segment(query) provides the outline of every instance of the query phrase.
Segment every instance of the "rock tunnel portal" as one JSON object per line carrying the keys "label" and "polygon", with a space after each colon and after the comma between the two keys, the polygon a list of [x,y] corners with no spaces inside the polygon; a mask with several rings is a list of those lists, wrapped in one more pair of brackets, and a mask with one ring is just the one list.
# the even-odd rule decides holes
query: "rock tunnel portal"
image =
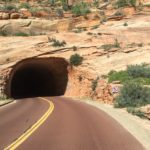
{"label": "rock tunnel portal", "polygon": [[66,90],[68,79],[68,73],[67,68],[68,64],[66,60],[62,58],[52,57],[54,58],[32,58],[23,60],[19,62],[15,65],[10,73],[9,77],[7,80],[6,86],[6,90],[5,92],[8,97],[11,97],[16,99],[21,98],[33,97],[44,96],[57,96],[64,95],[64,94]]}

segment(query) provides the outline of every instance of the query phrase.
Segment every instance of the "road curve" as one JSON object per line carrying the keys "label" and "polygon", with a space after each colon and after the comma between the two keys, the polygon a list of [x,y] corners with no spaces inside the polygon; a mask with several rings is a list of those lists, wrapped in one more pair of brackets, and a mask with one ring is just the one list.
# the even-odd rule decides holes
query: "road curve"
{"label": "road curve", "polygon": [[[52,98],[46,98],[53,101],[55,108],[53,112],[44,123],[25,141],[16,149],[21,150],[142,150],[144,149],[142,145],[128,132],[118,123],[112,118],[102,111],[94,107],[84,103],[78,101],[74,101],[68,98],[58,97]],[[40,99],[29,99],[23,100],[0,109],[0,150],[9,145],[13,140],[21,135],[25,131],[42,116],[48,107],[46,103]]]}
{"label": "road curve", "polygon": [[49,107],[42,99],[38,98],[27,98],[29,99],[19,100],[18,100],[8,105],[1,107],[0,108],[0,150],[2,150],[7,146],[10,144],[19,137],[35,123],[45,112],[48,108]]}

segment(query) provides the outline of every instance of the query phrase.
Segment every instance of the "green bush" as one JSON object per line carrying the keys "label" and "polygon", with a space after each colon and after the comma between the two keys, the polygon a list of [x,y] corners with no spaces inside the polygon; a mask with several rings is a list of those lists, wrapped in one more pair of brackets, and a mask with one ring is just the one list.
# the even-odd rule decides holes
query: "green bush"
{"label": "green bush", "polygon": [[66,43],[63,39],[63,41],[55,40],[57,39],[53,38],[48,37],[48,41],[53,44],[52,45],[52,46],[57,47],[63,47],[67,44]]}
{"label": "green bush", "polygon": [[116,3],[116,5],[118,8],[128,6],[128,4],[127,0],[118,0]]}
{"label": "green bush", "polygon": [[137,108],[133,107],[127,107],[127,112],[140,117],[141,118],[146,118],[145,114],[143,113],[145,112],[143,112]]}
{"label": "green bush", "polygon": [[67,42],[63,41],[54,40],[52,46],[57,47],[63,47],[67,44],[65,43]]}
{"label": "green bush", "polygon": [[56,2],[56,0],[47,0],[48,3],[52,6],[54,6]]}
{"label": "green bush", "polygon": [[133,82],[129,82],[125,83],[121,89],[119,96],[116,97],[115,103],[115,107],[122,107],[120,108],[127,107],[138,107],[143,106],[147,104],[150,104],[150,89],[141,85],[141,84]]}
{"label": "green bush", "polygon": [[114,71],[110,71],[112,72],[108,74],[109,79],[108,80],[109,84],[110,83],[114,81],[121,81],[119,82],[123,83],[127,81],[130,80],[130,77],[129,77],[127,72],[125,71],[120,71],[118,72]]}
{"label": "green bush", "polygon": [[68,11],[70,9],[68,4],[67,0],[61,0],[63,10],[66,11]]}
{"label": "green bush", "polygon": [[136,1],[138,0],[129,0],[130,5],[134,7],[136,7]]}
{"label": "green bush", "polygon": [[75,55],[71,55],[70,59],[70,63],[71,65],[78,66],[82,64],[83,58],[84,57],[82,57],[78,54],[73,54]]}
{"label": "green bush", "polygon": [[136,0],[117,0],[116,5],[118,8],[123,7],[129,6],[136,7]]}
{"label": "green bush", "polygon": [[144,64],[140,65],[131,65],[127,66],[127,71],[130,77],[131,75],[133,78],[142,77],[149,78],[150,76],[150,67]]}
{"label": "green bush", "polygon": [[140,65],[130,65],[126,68],[128,69],[124,71],[110,71],[110,73],[108,73],[108,82],[110,83],[114,81],[120,81],[122,83],[129,82],[127,81],[132,81],[143,84],[144,85],[150,85],[150,67],[149,67],[144,64]]}
{"label": "green bush", "polygon": [[5,9],[6,11],[10,11],[14,10],[17,11],[18,10],[16,6],[11,4],[7,5],[6,4]]}
{"label": "green bush", "polygon": [[82,16],[83,15],[84,16],[88,14],[89,12],[90,14],[90,10],[88,5],[87,4],[87,3],[82,2],[78,4],[77,3],[74,7],[73,5],[72,12],[75,16]]}
{"label": "green bush", "polygon": [[19,7],[19,8],[23,8],[30,9],[31,8],[30,4],[26,2],[27,3],[21,3]]}

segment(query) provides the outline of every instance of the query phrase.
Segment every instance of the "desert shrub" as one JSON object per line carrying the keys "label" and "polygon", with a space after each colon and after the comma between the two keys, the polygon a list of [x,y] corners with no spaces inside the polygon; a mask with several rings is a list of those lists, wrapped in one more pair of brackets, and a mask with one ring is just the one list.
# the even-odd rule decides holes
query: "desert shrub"
{"label": "desert shrub", "polygon": [[136,7],[136,1],[138,0],[129,0],[130,5],[134,7]]}
{"label": "desert shrub", "polygon": [[127,0],[118,0],[116,3],[116,5],[118,8],[128,6],[128,4]]}
{"label": "desert shrub", "polygon": [[143,84],[144,85],[150,85],[150,78],[142,77],[140,77],[134,78],[127,73],[127,71],[120,71],[116,72],[118,71],[113,71],[110,75],[110,73],[107,75],[108,79],[109,84],[110,83],[114,81],[120,81],[122,83],[129,82],[127,81],[132,81]]}
{"label": "desert shrub", "polygon": [[66,43],[63,39],[63,41],[56,40],[58,39],[48,37],[48,41],[53,44],[52,45],[52,46],[57,47],[63,47],[67,44]]}
{"label": "desert shrub", "polygon": [[125,71],[121,71],[117,72],[115,71],[111,71],[108,75],[109,78],[108,81],[110,83],[114,81],[120,81],[121,83],[125,83],[124,82],[129,80],[131,78],[127,75],[129,74]]}
{"label": "desert shrub", "polygon": [[139,47],[143,47],[143,43],[138,43],[137,46]]}
{"label": "desert shrub", "polygon": [[87,29],[83,27],[78,27],[72,31],[75,33],[81,33],[85,31],[87,31]]}
{"label": "desert shrub", "polygon": [[5,30],[1,30],[0,32],[0,36],[8,36],[9,35],[8,31]]}
{"label": "desert shrub", "polygon": [[138,107],[143,106],[150,103],[150,89],[147,87],[145,87],[138,83],[134,82],[129,82],[125,83],[121,89],[120,94],[116,97],[115,106],[116,107],[122,107],[120,108],[127,107]]}
{"label": "desert shrub", "polygon": [[83,58],[83,57],[78,54],[73,54],[75,55],[71,55],[70,59],[70,63],[71,65],[78,66],[82,64]]}
{"label": "desert shrub", "polygon": [[122,25],[127,26],[128,26],[128,23],[126,22]]}
{"label": "desert shrub", "polygon": [[6,4],[5,9],[6,11],[10,11],[14,10],[17,11],[18,10],[16,6],[11,4],[7,5]]}
{"label": "desert shrub", "polygon": [[73,51],[77,51],[79,49],[75,46],[72,47]]}
{"label": "desert shrub", "polygon": [[59,8],[60,9],[56,9],[56,15],[61,18],[62,17],[64,16],[63,10]]}
{"label": "desert shrub", "polygon": [[99,7],[100,1],[98,0],[94,0],[93,4],[97,9]]}
{"label": "desert shrub", "polygon": [[19,7],[19,8],[23,8],[30,9],[31,8],[30,4],[26,2],[27,3],[21,3]]}
{"label": "desert shrub", "polygon": [[96,25],[92,27],[91,30],[95,30],[95,29],[99,28],[99,25]]}
{"label": "desert shrub", "polygon": [[66,42],[64,41],[54,40],[52,46],[57,47],[64,47],[66,44]]}
{"label": "desert shrub", "polygon": [[93,33],[91,32],[87,32],[87,35],[93,35]]}
{"label": "desert shrub", "polygon": [[66,11],[68,11],[70,9],[68,5],[67,0],[61,0],[63,10]]}
{"label": "desert shrub", "polygon": [[127,71],[130,77],[131,76],[134,78],[140,77],[144,77],[149,78],[150,76],[150,67],[144,64],[140,65],[131,65],[127,66]]}
{"label": "desert shrub", "polygon": [[136,7],[136,0],[117,0],[116,5],[118,8],[123,7],[129,6]]}
{"label": "desert shrub", "polygon": [[47,1],[49,5],[50,4],[52,6],[54,6],[56,2],[56,0],[49,0]]}
{"label": "desert shrub", "polygon": [[96,79],[92,81],[92,86],[91,84],[92,91],[95,91],[97,87],[99,78],[98,76]]}
{"label": "desert shrub", "polygon": [[88,14],[89,12],[90,14],[90,10],[89,7],[87,3],[82,2],[78,4],[76,4],[76,5],[72,7],[72,12],[75,16],[79,16],[83,15],[84,16]]}
{"label": "desert shrub", "polygon": [[29,36],[29,34],[21,32],[17,32],[19,33],[15,33],[14,36]]}
{"label": "desert shrub", "polygon": [[120,44],[117,39],[115,39],[113,44],[105,44],[100,47],[106,51],[108,51],[112,49],[113,48],[120,48]]}
{"label": "desert shrub", "polygon": [[145,113],[138,109],[139,108],[131,107],[127,107],[127,112],[132,114],[133,115],[139,116],[141,118],[146,118]]}

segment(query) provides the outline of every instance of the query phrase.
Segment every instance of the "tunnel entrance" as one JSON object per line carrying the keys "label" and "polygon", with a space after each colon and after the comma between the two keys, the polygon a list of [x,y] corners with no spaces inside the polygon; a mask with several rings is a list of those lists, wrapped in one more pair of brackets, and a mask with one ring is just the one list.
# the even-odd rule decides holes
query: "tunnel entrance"
{"label": "tunnel entrance", "polygon": [[6,87],[6,93],[8,96],[16,99],[21,98],[35,97],[44,96],[57,96],[64,95],[64,94],[66,90],[68,79],[68,73],[67,69],[68,63],[62,58],[58,58],[55,57],[51,58],[38,58],[26,59],[16,64],[10,74]]}

